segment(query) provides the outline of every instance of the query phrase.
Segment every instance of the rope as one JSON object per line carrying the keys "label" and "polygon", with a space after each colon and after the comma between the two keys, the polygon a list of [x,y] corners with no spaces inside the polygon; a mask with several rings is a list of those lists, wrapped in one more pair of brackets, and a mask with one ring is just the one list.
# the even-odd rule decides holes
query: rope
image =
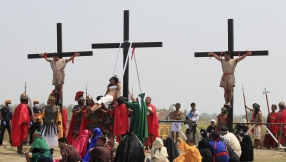
{"label": "rope", "polygon": [[137,64],[135,53],[134,53],[133,57],[134,55],[134,57],[136,68],[138,80],[139,84],[140,92],[142,93],[141,85],[140,80],[138,69]]}
{"label": "rope", "polygon": [[115,72],[115,71],[118,59],[119,54],[121,49],[121,44],[123,43],[120,43],[117,56],[115,63],[114,69],[112,75],[113,77]]}
{"label": "rope", "polygon": [[121,80],[123,84],[123,79],[126,68],[128,60],[129,60],[129,53],[132,43],[132,41],[129,46],[127,55],[124,66],[122,74],[122,77]]}

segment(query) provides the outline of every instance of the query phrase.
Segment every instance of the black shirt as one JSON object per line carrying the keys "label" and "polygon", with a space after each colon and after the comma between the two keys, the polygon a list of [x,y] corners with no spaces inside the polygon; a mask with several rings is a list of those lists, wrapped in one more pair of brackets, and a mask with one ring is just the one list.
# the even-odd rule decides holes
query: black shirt
{"label": "black shirt", "polygon": [[215,132],[216,126],[212,127],[212,125],[211,125],[207,127],[207,132],[211,134],[213,132]]}
{"label": "black shirt", "polygon": [[12,109],[10,108],[3,107],[0,109],[2,118],[1,117],[2,121],[4,120],[6,123],[9,123],[12,118]]}
{"label": "black shirt", "polygon": [[237,127],[236,134],[240,134],[238,135],[242,136],[248,131],[248,127],[247,126],[243,126],[240,124],[238,124]]}

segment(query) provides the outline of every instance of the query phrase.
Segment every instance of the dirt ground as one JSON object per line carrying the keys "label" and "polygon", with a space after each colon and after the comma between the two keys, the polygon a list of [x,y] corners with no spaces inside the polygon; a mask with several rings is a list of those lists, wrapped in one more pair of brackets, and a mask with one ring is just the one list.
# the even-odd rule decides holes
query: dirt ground
{"label": "dirt ground", "polygon": [[[278,151],[270,150],[265,150],[261,149],[263,150],[254,150],[254,161],[257,162],[285,162],[286,160],[286,151],[285,153],[282,149]],[[4,146],[0,146],[0,162],[24,162],[26,161],[24,156],[18,155],[16,153],[16,147],[6,146],[8,145]],[[61,156],[58,148],[54,150],[54,154],[53,157],[54,159],[58,159],[62,157]],[[23,150],[28,151],[29,147],[30,146],[25,146]],[[146,154],[146,156],[149,156],[151,154]]]}

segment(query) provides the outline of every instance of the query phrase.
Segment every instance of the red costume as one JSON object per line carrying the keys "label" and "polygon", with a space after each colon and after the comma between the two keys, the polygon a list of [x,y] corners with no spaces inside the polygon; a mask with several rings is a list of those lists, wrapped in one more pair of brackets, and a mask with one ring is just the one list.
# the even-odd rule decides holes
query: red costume
{"label": "red costume", "polygon": [[122,105],[115,105],[114,116],[114,120],[113,124],[114,122],[113,133],[116,137],[117,136],[121,135],[126,134],[129,129],[128,119],[128,115],[127,108],[125,104],[120,104]]}
{"label": "red costume", "polygon": [[[87,129],[91,132],[93,132],[93,129],[96,128],[100,128],[101,124],[100,119],[100,115],[102,115],[98,112],[100,111],[95,111],[95,112],[90,114],[88,118],[86,120],[84,117],[88,112],[87,107],[84,107],[82,110],[82,120],[81,122],[79,134],[80,134],[86,129]],[[90,106],[90,107],[94,106],[94,103]]]}
{"label": "red costume", "polygon": [[26,141],[27,137],[28,131],[29,126],[28,125],[30,122],[30,118],[27,106],[25,103],[20,103],[16,108],[13,115],[11,123],[12,125],[11,133],[10,138],[12,141],[12,145],[13,147],[18,146],[20,146],[21,142],[22,142]]}
{"label": "red costume", "polygon": [[80,136],[75,139],[72,143],[72,144],[79,154],[81,158],[83,158],[87,150],[87,147],[89,143],[89,138],[91,133],[87,130],[84,130]]}
{"label": "red costume", "polygon": [[[156,111],[156,107],[154,105],[150,104],[148,105],[147,106],[148,109],[152,109],[153,113],[154,114],[149,113],[147,116],[148,130],[148,135],[153,135],[154,137],[154,139],[159,136],[158,132],[159,126],[158,121],[158,117]],[[150,146],[152,145],[150,137],[148,137],[148,145]]]}
{"label": "red costume", "polygon": [[[286,125],[286,109],[283,109],[283,110],[280,115],[280,116],[277,121],[277,123],[285,123]],[[282,146],[284,143],[284,136],[286,136],[286,126],[285,124],[283,129],[282,127],[283,133],[281,136],[281,139],[280,142]],[[279,127],[281,130],[282,125],[280,125]],[[279,141],[279,137],[278,135],[278,139]]]}
{"label": "red costume", "polygon": [[[264,139],[264,147],[271,147],[275,148],[277,145],[277,144],[270,135],[266,133]],[[278,113],[269,113],[267,120],[267,123],[277,123],[277,121]],[[277,134],[279,130],[279,126],[277,125],[269,125],[268,127],[272,134],[277,138]]]}
{"label": "red costume", "polygon": [[[73,112],[69,126],[69,128],[68,133],[66,138],[67,138],[69,144],[71,144],[72,143],[74,139],[73,135],[75,130],[74,129],[75,125],[78,125],[80,126],[81,118],[81,115],[83,114],[79,114],[80,116],[76,117],[75,118],[74,111],[78,111],[79,110],[79,106],[77,105],[75,105],[73,109]],[[82,91],[78,91],[75,96],[75,101],[79,101],[77,100],[81,97],[83,97],[84,92]],[[77,119],[78,118],[80,117],[80,121],[77,121]],[[75,131],[79,131],[79,127],[78,130]],[[77,124],[75,123],[77,122]]]}

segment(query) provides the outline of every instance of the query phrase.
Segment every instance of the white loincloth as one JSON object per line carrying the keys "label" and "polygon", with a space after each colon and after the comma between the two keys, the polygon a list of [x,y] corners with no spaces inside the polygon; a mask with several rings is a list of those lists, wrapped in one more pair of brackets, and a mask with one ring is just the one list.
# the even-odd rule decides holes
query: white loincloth
{"label": "white loincloth", "polygon": [[180,132],[181,128],[181,123],[179,122],[173,122],[171,131],[174,132]]}
{"label": "white loincloth", "polygon": [[96,102],[99,104],[104,104],[105,108],[108,108],[111,103],[113,102],[114,98],[111,94],[107,94],[99,100]]}
{"label": "white loincloth", "polygon": [[[55,133],[54,129],[51,129],[51,131],[49,135],[48,136],[48,132],[45,137],[45,133],[42,133],[42,136],[46,141],[49,147],[58,147],[58,136],[56,132]],[[45,127],[42,132],[45,132],[45,128],[46,129]]]}

